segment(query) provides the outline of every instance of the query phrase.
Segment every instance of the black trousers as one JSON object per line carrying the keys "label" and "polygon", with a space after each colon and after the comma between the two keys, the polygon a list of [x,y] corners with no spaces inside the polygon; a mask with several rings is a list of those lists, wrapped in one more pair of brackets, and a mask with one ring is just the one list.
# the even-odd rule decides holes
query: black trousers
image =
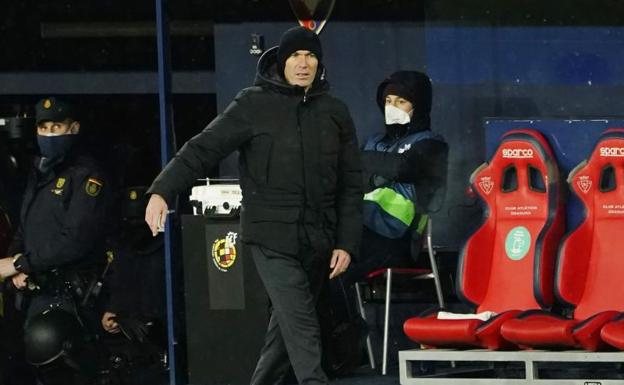
{"label": "black trousers", "polygon": [[321,367],[321,334],[316,309],[316,304],[320,290],[329,273],[329,263],[331,256],[331,251],[322,252],[303,246],[299,254],[295,256],[280,253],[255,245],[250,245],[249,249],[268,294],[273,308],[262,351],[251,381],[251,385],[281,385],[291,364],[299,384],[312,385],[327,384],[328,380]]}

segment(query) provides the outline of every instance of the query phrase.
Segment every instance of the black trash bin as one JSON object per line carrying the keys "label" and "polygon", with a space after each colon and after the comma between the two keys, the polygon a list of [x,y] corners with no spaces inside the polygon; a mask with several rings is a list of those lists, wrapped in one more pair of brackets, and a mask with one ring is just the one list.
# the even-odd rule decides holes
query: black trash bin
{"label": "black trash bin", "polygon": [[252,259],[248,257],[239,238],[239,220],[237,216],[221,216],[207,217],[200,215],[182,215],[182,222],[188,365],[189,382],[193,384],[228,385],[248,384],[259,356],[268,322],[268,298],[258,275]]}

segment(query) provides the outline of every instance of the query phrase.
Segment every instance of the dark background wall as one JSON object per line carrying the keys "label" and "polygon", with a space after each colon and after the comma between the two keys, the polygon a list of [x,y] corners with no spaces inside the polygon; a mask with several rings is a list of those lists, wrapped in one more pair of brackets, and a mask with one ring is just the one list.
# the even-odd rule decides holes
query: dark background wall
{"label": "dark background wall", "polygon": [[[339,1],[321,36],[325,47],[329,79],[334,93],[349,104],[361,139],[382,128],[380,114],[374,103],[375,87],[384,76],[397,69],[415,69],[428,71],[434,83],[433,127],[447,138],[451,146],[449,186],[446,205],[435,217],[436,244],[457,248],[480,214],[464,194],[471,171],[484,160],[484,117],[596,117],[620,115],[622,83],[624,72],[622,54],[624,3],[607,0],[565,0],[550,2],[511,0],[502,1],[434,0],[419,2],[404,0]],[[74,0],[6,3],[0,16],[0,38],[5,54],[0,62],[0,116],[32,115],[32,104],[42,95],[60,94],[80,104],[90,129],[97,134],[100,150],[129,144],[157,157],[156,68],[153,1],[129,2],[115,0],[93,3]],[[248,53],[251,32],[263,34],[267,48],[276,43],[282,30],[296,23],[286,0],[226,0],[210,1],[191,0],[168,4],[172,23],[171,51],[174,74],[174,115],[179,144],[203,128],[231,99],[238,90],[252,83],[257,58]],[[224,174],[233,174],[235,168],[232,158],[223,164]]]}
{"label": "dark background wall", "polygon": [[[387,74],[400,69],[425,70],[433,80],[434,100],[432,115],[432,128],[443,134],[450,144],[450,157],[447,200],[442,210],[434,216],[434,235],[436,245],[457,249],[469,231],[478,221],[480,213],[465,193],[471,172],[485,160],[485,126],[482,120],[487,117],[593,117],[622,115],[624,103],[618,96],[623,92],[624,65],[620,58],[624,48],[624,28],[619,27],[475,26],[466,26],[461,23],[379,22],[329,22],[321,34],[324,50],[324,61],[333,93],[344,100],[349,106],[357,128],[360,141],[383,128],[380,112],[374,100],[377,85]],[[223,110],[239,90],[253,83],[257,58],[249,54],[252,33],[262,34],[267,48],[276,44],[281,33],[295,23],[250,23],[219,23],[215,27],[215,86],[218,110]],[[229,175],[236,174],[236,159],[232,157],[222,164],[222,172]]]}

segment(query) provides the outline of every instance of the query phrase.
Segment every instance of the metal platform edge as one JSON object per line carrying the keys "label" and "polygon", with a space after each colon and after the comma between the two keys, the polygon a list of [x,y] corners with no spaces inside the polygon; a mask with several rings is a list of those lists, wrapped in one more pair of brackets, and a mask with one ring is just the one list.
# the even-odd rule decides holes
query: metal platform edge
{"label": "metal platform edge", "polygon": [[[500,385],[523,384],[586,385],[607,385],[624,384],[624,380],[616,379],[543,379],[537,378],[537,373],[533,363],[542,362],[609,362],[624,363],[624,352],[593,352],[576,350],[572,351],[545,351],[541,350],[523,351],[494,351],[481,349],[465,350],[435,349],[417,349],[399,352],[400,385],[425,384],[438,384],[442,385],[449,384],[484,385],[493,384]],[[508,361],[525,362],[525,378],[493,378],[413,377],[411,364],[422,361],[446,361],[450,362],[469,361],[497,362]]]}

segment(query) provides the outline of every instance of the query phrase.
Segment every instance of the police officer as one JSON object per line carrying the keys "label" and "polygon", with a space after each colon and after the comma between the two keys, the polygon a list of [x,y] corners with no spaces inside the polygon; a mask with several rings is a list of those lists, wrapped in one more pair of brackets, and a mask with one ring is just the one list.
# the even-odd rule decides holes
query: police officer
{"label": "police officer", "polygon": [[[27,289],[26,354],[33,364],[40,365],[49,363],[53,357],[44,357],[49,354],[62,356],[61,352],[36,350],[42,348],[41,341],[31,337],[39,335],[34,331],[29,331],[29,326],[36,326],[61,332],[67,328],[55,328],[54,323],[67,324],[66,320],[83,315],[81,304],[87,303],[88,286],[97,272],[98,262],[103,259],[103,236],[107,223],[106,216],[109,209],[109,187],[101,170],[79,143],[81,126],[71,105],[52,96],[36,103],[36,130],[40,156],[35,159],[35,166],[29,175],[21,211],[21,223],[8,250],[8,257],[0,259],[0,275],[5,278],[10,277],[16,289]],[[63,343],[64,336],[59,335],[59,346],[68,345]],[[81,318],[78,324],[85,325],[87,321]]]}

